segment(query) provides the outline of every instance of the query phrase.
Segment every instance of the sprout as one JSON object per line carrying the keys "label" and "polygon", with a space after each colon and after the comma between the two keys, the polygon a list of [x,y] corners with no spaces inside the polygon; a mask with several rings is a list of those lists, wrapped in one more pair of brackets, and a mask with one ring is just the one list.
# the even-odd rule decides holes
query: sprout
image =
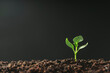
{"label": "sprout", "polygon": [[[84,48],[89,44],[87,42],[86,44],[79,47],[78,46],[79,43],[83,41],[83,37],[80,35],[81,36],[77,36],[73,38],[73,44],[70,42],[69,41],[67,37],[65,41],[65,42],[68,47],[72,48],[72,49],[74,53],[74,58],[76,62],[77,60],[77,54],[79,51],[80,50]],[[74,48],[75,46],[75,50]]]}

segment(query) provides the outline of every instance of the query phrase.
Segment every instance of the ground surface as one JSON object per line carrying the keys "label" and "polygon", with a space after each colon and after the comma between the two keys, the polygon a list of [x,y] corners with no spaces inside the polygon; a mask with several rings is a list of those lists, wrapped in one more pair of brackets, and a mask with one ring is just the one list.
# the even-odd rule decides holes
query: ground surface
{"label": "ground surface", "polygon": [[82,60],[82,59],[77,61],[76,63],[74,60],[75,59],[69,58],[67,59],[55,60],[53,61],[49,60],[45,60],[39,61],[41,60],[24,61],[18,60],[20,61],[13,61],[9,62],[5,61],[0,61],[0,73],[110,73],[110,61],[105,61],[102,59],[96,60],[90,59],[92,60]]}

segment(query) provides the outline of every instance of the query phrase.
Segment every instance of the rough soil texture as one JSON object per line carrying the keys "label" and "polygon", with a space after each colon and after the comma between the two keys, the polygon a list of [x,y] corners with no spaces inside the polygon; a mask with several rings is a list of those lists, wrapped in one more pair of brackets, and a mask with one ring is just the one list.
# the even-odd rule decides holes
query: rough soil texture
{"label": "rough soil texture", "polygon": [[105,61],[102,59],[96,60],[92,59],[90,60],[86,60],[80,59],[82,60],[77,60],[77,62],[75,62],[73,58],[67,58],[69,59],[53,60],[55,61],[49,60],[45,60],[39,61],[41,60],[24,61],[18,60],[20,61],[13,61],[9,62],[5,61],[0,61],[0,73],[110,73],[110,61]]}

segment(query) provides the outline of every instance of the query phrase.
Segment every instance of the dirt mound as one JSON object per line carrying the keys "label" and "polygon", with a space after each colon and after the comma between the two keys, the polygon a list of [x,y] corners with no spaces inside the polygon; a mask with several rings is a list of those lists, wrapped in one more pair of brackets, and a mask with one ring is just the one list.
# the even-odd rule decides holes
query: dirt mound
{"label": "dirt mound", "polygon": [[92,59],[90,60],[86,60],[80,59],[82,60],[77,60],[77,62],[75,62],[73,58],[67,58],[69,59],[54,60],[55,61],[49,60],[47,60],[45,59],[41,61],[40,60],[24,61],[21,60],[17,61],[13,61],[9,62],[5,61],[0,61],[0,73],[110,73],[110,61],[105,61],[102,59],[96,60]]}

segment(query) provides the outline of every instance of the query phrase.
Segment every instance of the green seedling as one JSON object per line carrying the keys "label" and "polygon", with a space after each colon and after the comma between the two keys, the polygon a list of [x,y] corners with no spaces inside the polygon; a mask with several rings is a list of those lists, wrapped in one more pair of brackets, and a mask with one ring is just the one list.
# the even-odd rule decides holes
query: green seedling
{"label": "green seedling", "polygon": [[77,60],[77,54],[79,51],[80,50],[84,48],[88,45],[88,41],[86,44],[79,47],[78,48],[78,44],[84,40],[82,36],[80,35],[81,36],[77,36],[73,38],[73,44],[70,42],[69,41],[67,37],[65,41],[65,42],[68,47],[72,48],[72,49],[74,53],[74,58],[76,62]]}

